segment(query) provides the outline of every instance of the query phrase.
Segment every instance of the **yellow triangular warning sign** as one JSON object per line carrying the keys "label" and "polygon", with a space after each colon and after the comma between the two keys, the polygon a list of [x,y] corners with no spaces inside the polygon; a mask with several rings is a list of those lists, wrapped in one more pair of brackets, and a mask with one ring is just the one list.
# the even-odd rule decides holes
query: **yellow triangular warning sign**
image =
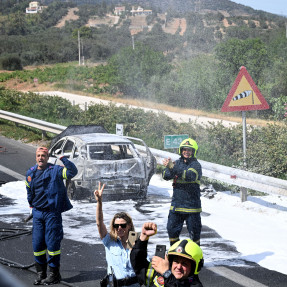
{"label": "yellow triangular warning sign", "polygon": [[269,106],[265,99],[259,90],[251,77],[247,71],[245,67],[241,67],[238,75],[224,103],[221,110],[222,112],[239,111],[254,110],[258,110],[269,109]]}

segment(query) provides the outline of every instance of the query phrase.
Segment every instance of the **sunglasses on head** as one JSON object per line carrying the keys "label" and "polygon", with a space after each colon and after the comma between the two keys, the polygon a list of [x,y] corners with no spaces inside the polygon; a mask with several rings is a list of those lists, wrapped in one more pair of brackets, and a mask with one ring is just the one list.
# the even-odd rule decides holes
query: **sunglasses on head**
{"label": "sunglasses on head", "polygon": [[126,228],[127,226],[127,224],[125,223],[123,224],[113,224],[113,227],[116,229],[120,228],[118,227],[121,226],[121,228]]}

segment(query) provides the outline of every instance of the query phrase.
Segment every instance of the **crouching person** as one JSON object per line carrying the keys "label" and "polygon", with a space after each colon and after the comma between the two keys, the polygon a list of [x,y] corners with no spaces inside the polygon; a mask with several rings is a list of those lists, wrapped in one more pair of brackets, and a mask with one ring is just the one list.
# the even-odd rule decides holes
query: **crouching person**
{"label": "crouching person", "polygon": [[131,252],[131,263],[140,283],[148,287],[175,286],[187,287],[192,286],[202,287],[203,286],[198,277],[198,274],[203,265],[203,254],[201,248],[194,242],[190,239],[181,240],[172,245],[164,259],[154,255],[150,263],[147,259],[147,252],[148,238],[156,234],[157,232],[157,224],[150,222],[145,222],[142,227],[142,231],[140,237],[136,242]]}

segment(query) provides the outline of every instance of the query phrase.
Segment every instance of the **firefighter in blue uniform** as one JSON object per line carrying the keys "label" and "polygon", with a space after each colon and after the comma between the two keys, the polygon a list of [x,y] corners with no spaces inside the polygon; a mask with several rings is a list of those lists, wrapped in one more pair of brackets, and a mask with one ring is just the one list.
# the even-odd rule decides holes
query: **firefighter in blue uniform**
{"label": "firefighter in blue uniform", "polygon": [[196,153],[198,149],[198,146],[195,140],[188,138],[181,142],[179,149],[180,158],[173,163],[170,158],[164,159],[163,163],[166,168],[163,171],[162,175],[164,180],[169,180],[173,179],[173,193],[172,200],[168,217],[167,228],[170,244],[171,245],[178,241],[184,222],[185,220],[190,238],[200,246],[200,235],[202,226],[200,212],[202,211],[201,207],[200,192],[200,181],[202,174],[202,169],[200,164],[196,158]]}
{"label": "firefighter in blue uniform", "polygon": [[[61,250],[60,245],[63,238],[62,216],[61,213],[69,210],[73,207],[68,198],[66,188],[63,181],[65,179],[70,179],[77,174],[77,167],[65,157],[60,158],[65,166],[55,165],[48,163],[49,154],[47,147],[39,147],[36,151],[36,165],[30,168],[26,174],[26,180],[27,198],[33,214],[33,228],[32,239],[37,277],[33,285],[48,285],[55,284],[61,281],[60,269],[60,258]],[[47,263],[49,267],[49,274],[47,277]],[[48,260],[46,257],[46,252],[48,252]]]}

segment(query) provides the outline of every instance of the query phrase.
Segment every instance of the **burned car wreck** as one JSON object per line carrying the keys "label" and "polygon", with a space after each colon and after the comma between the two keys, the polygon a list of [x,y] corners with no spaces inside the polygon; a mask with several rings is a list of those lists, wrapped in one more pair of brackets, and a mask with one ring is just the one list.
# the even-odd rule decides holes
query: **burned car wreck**
{"label": "burned car wreck", "polygon": [[[156,160],[146,144],[141,139],[126,137],[108,133],[102,126],[90,125],[92,126],[70,126],[52,140],[49,152],[49,162],[55,164],[62,164],[56,155],[64,155],[78,167],[78,174],[70,181],[66,182],[68,192],[68,196],[72,199],[85,199],[94,200],[93,192],[98,186],[99,181],[106,184],[105,191],[103,196],[104,200],[135,199],[145,198],[149,182],[156,169]],[[139,150],[135,146],[134,141],[144,147]]]}

